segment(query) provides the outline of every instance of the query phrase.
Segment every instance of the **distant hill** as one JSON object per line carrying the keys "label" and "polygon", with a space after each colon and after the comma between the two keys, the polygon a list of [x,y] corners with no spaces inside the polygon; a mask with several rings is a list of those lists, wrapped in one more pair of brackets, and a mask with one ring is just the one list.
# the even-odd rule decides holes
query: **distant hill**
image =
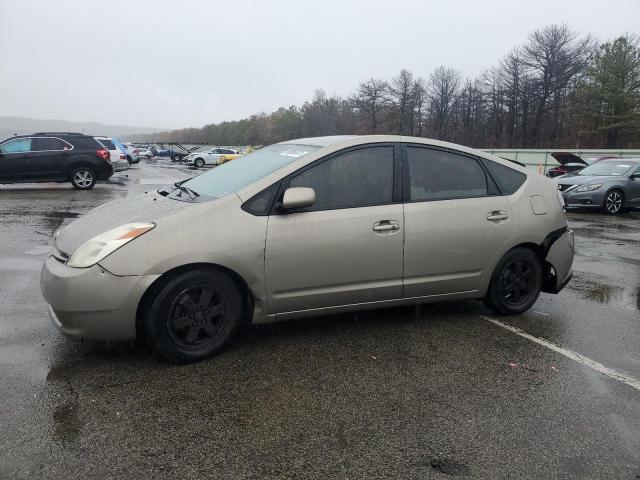
{"label": "distant hill", "polygon": [[94,122],[77,122],[54,119],[36,119],[23,117],[9,116],[0,116],[0,140],[18,134],[27,134],[42,131],[51,131],[78,132],[93,135],[99,135],[121,137],[126,140],[128,136],[139,134],[149,134],[164,131],[164,129],[158,128],[126,126],[124,125],[110,125]]}

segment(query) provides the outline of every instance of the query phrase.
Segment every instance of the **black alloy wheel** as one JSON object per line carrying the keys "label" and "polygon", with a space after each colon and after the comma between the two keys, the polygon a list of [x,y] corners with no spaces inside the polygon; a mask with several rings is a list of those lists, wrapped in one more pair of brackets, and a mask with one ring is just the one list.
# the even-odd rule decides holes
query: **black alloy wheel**
{"label": "black alloy wheel", "polygon": [[243,322],[244,302],[239,286],[230,276],[223,272],[212,268],[197,268],[162,281],[151,291],[149,301],[144,307],[141,319],[141,333],[156,352],[168,360],[178,363],[197,361],[209,357],[222,349],[236,333]]}
{"label": "black alloy wheel", "polygon": [[525,312],[535,303],[541,291],[543,274],[541,262],[536,253],[529,248],[519,247],[507,252],[495,268],[484,302],[497,313],[505,315],[513,315]]}
{"label": "black alloy wheel", "polygon": [[173,301],[166,319],[168,329],[172,339],[183,348],[201,348],[215,339],[221,328],[225,311],[224,301],[220,298],[212,288],[204,286],[202,287],[192,287],[185,290]]}

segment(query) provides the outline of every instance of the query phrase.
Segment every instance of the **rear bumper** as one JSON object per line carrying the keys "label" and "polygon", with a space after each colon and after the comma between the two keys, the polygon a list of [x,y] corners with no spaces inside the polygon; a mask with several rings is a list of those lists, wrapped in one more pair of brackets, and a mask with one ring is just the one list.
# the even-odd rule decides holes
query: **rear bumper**
{"label": "rear bumper", "polygon": [[545,261],[553,268],[553,275],[545,282],[543,290],[548,293],[559,293],[569,282],[572,276],[572,267],[575,251],[574,235],[572,230],[568,229],[550,246]]}
{"label": "rear bumper", "polygon": [[68,336],[93,340],[127,340],[136,338],[136,316],[139,302],[147,288],[159,276],[127,276],[121,277],[113,275],[98,265],[88,268],[71,268],[50,256],[46,260],[42,270],[40,284],[42,293],[48,304],[49,316],[58,329]]}

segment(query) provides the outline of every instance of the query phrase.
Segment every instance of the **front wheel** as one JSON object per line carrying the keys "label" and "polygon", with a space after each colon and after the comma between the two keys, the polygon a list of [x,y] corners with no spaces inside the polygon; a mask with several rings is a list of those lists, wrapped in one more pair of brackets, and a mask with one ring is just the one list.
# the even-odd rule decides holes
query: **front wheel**
{"label": "front wheel", "polygon": [[539,258],[532,250],[525,248],[515,248],[507,253],[498,264],[492,276],[488,291],[484,301],[487,306],[499,314],[506,315],[516,315],[526,311],[536,302],[541,290],[543,273]]}
{"label": "front wheel", "polygon": [[194,166],[198,168],[200,168],[204,167],[205,163],[203,159],[201,158],[199,158],[194,161]]}
{"label": "front wheel", "polygon": [[96,182],[96,176],[92,169],[85,167],[80,167],[74,169],[71,174],[71,181],[72,185],[75,189],[82,190],[87,190],[93,188]]}
{"label": "front wheel", "polygon": [[606,213],[613,215],[620,213],[622,209],[624,197],[622,192],[618,190],[612,190],[607,193],[603,206]]}
{"label": "front wheel", "polygon": [[243,305],[242,296],[235,282],[227,275],[218,271],[206,269],[197,269],[180,275],[170,281],[160,289],[143,318],[144,335],[154,350],[168,360],[180,363],[202,360],[220,351],[234,335],[242,323],[243,313]]}

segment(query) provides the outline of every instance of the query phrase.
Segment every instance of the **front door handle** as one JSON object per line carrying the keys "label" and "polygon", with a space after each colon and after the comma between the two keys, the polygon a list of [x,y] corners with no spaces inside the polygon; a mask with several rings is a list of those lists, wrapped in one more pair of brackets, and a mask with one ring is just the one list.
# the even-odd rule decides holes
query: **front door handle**
{"label": "front door handle", "polygon": [[509,218],[509,216],[506,212],[502,211],[491,211],[487,217],[488,222],[489,221],[498,221],[505,220]]}
{"label": "front door handle", "polygon": [[384,220],[374,224],[372,228],[374,232],[391,232],[399,230],[400,226],[398,222],[386,220]]}

